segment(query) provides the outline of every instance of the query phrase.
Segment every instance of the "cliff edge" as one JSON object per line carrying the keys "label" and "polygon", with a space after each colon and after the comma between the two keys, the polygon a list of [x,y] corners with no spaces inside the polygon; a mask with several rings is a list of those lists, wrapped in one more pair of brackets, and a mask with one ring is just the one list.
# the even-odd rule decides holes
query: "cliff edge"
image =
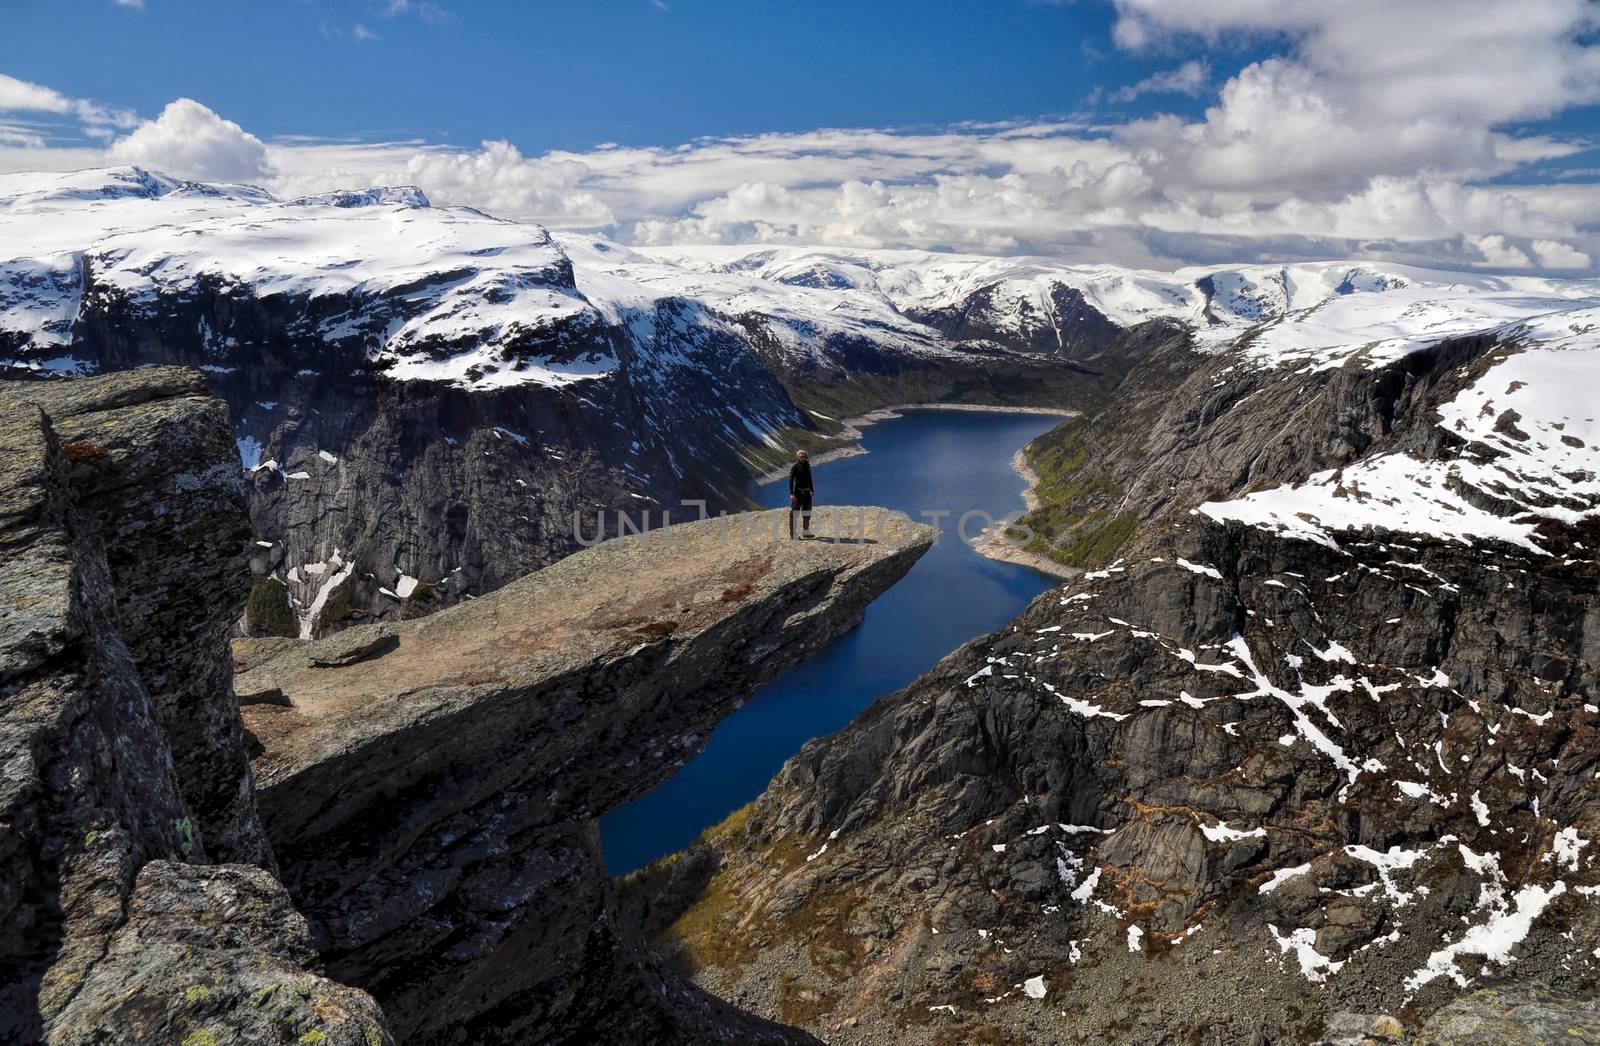
{"label": "cliff edge", "polygon": [[932,542],[931,529],[877,509],[833,508],[817,513],[818,541],[790,541],[784,511],[721,517],[600,544],[485,596],[417,621],[361,627],[312,643],[249,639],[236,644],[246,721],[261,748],[254,762],[262,814],[295,900],[309,916],[336,977],[374,991],[405,1041],[809,1041],[805,1035],[751,1018],[678,980],[615,917],[594,819],[664,780],[705,745],[715,724],[757,687],[855,624],[867,603],[901,577]]}

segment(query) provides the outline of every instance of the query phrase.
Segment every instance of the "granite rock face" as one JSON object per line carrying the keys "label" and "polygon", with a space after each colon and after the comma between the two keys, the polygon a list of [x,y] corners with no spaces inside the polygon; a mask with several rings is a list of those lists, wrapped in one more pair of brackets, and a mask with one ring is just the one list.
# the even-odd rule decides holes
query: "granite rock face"
{"label": "granite rock face", "polygon": [[[1366,527],[1257,526],[1190,508],[1383,455],[1426,469],[1453,462],[1464,476],[1500,452],[1437,423],[1447,405],[1478,381],[1516,393],[1484,372],[1521,349],[1487,337],[1448,340],[1377,366],[1255,367],[1187,348],[1180,333],[1156,330],[1158,365],[1130,382],[1099,416],[1065,426],[1082,506],[1063,512],[1065,540],[1106,505],[1138,516],[1107,562],[1041,597],[1004,631],[972,641],[906,690],[882,699],[845,730],[803,748],[751,809],[668,867],[630,882],[631,903],[707,987],[756,1012],[790,1020],[833,1042],[946,1042],[984,1034],[1017,1041],[1311,1041],[1339,1013],[1399,1015],[1410,1033],[1468,987],[1508,985],[1581,1000],[1600,990],[1599,805],[1592,784],[1600,771],[1599,616],[1595,516],[1542,509],[1510,466],[1488,490],[1455,480],[1437,489],[1441,533],[1430,533],[1391,490],[1327,480],[1332,505],[1380,503]],[[1476,509],[1486,521],[1537,519],[1536,541],[1464,536],[1449,528]]]}
{"label": "granite rock face", "polygon": [[[704,746],[715,724],[758,685],[855,624],[866,604],[907,570],[931,543],[931,530],[872,510],[831,509],[813,521],[823,540],[795,542],[786,537],[784,511],[712,519],[590,548],[491,594],[414,622],[396,623],[394,647],[347,668],[315,666],[300,645],[240,651],[252,666],[239,679],[242,692],[282,691],[291,706],[251,705],[245,721],[264,749],[254,762],[262,814],[296,904],[307,914],[332,974],[379,997],[397,1034],[407,1042],[568,1041],[806,1041],[806,1036],[743,1015],[676,979],[614,915],[594,818],[662,781]],[[865,540],[850,523],[865,518]]]}
{"label": "granite rock face", "polygon": [[[224,856],[270,863],[271,854],[257,818],[228,662],[216,660],[242,600],[243,500],[229,463],[226,414],[192,373],[156,370],[62,385],[0,387],[0,826],[0,1039],[24,1042],[132,1041],[157,1032],[176,1041],[232,1041],[261,1025],[229,980],[246,956],[225,956],[236,914],[209,886],[184,886],[233,875],[263,902],[247,907],[249,934],[257,943],[303,936],[303,926],[262,868],[204,869],[184,864]],[[218,999],[192,1012],[174,1008],[201,969],[192,963],[199,940],[180,928],[184,918],[217,929],[206,964]],[[279,953],[279,969],[301,986],[339,995],[374,1021],[376,1008],[294,963],[315,958],[297,945]],[[343,1034],[345,1015],[310,1016],[297,1033]],[[182,953],[158,960],[156,939],[169,931],[168,944],[183,937]],[[251,1033],[248,1042],[297,1041]]]}
{"label": "granite rock face", "polygon": [[368,994],[311,973],[318,961],[304,917],[295,911],[283,887],[267,871],[251,865],[197,865],[152,860],[139,873],[123,922],[112,936],[106,951],[57,1023],[53,1043],[80,1044],[147,1042],[322,1044],[326,1046],[383,1046],[392,1042],[379,1007]]}
{"label": "granite rock face", "polygon": [[271,865],[271,855],[256,816],[232,682],[227,636],[242,610],[247,587],[244,552],[250,536],[227,408],[209,393],[199,373],[181,368],[156,368],[67,383],[12,384],[1,390],[8,399],[33,403],[46,413],[69,462],[69,480],[77,508],[94,523],[104,550],[117,605],[117,625],[169,740],[183,797],[193,817],[197,844],[211,859]]}
{"label": "granite rock face", "polygon": [[1490,989],[1474,992],[1451,1003],[1430,1017],[1412,1041],[1419,1046],[1534,1046],[1553,1043],[1576,1044],[1600,1041],[1600,1002],[1592,995],[1582,999],[1542,991],[1516,990],[1498,991]]}

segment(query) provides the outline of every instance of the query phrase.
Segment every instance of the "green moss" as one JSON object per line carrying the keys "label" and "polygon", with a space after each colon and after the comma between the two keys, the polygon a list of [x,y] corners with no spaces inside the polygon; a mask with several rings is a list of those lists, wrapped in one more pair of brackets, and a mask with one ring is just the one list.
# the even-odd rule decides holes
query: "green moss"
{"label": "green moss", "polygon": [[289,601],[289,595],[286,586],[276,578],[268,577],[256,581],[249,594],[246,606],[246,622],[252,634],[294,637],[299,635],[298,624]]}
{"label": "green moss", "polygon": [[1031,530],[1034,536],[1027,549],[1074,567],[1104,566],[1130,536],[1138,523],[1136,514],[1113,511],[1125,490],[1096,464],[1097,453],[1106,437],[1096,422],[1083,418],[1073,418],[1033,441],[1025,450],[1026,460],[1040,479],[1035,491],[1041,503],[1039,508],[1020,517],[1017,522]]}
{"label": "green moss", "polygon": [[252,1005],[258,1008],[266,1004],[283,986],[281,983],[274,983],[259,990],[252,996]]}
{"label": "green moss", "polygon": [[351,579],[346,579],[327,598],[314,624],[314,630],[318,634],[350,618],[353,613],[351,602]]}
{"label": "green moss", "polygon": [[302,1046],[317,1046],[327,1041],[328,1037],[325,1031],[317,1030],[311,1030],[299,1036],[297,1042]]}
{"label": "green moss", "polygon": [[98,837],[98,833],[92,830],[87,832],[83,838],[83,846],[86,848],[92,847]]}
{"label": "green moss", "polygon": [[362,1027],[363,1032],[367,1046],[382,1046],[384,1040],[381,1028],[375,1022],[369,1021],[364,1021]]}
{"label": "green moss", "polygon": [[184,995],[186,1003],[193,1005],[201,1002],[207,999],[211,993],[210,989],[204,985],[197,984],[188,986],[185,990]]}
{"label": "green moss", "polygon": [[[845,931],[851,916],[867,900],[850,884],[820,884],[809,894],[805,906],[773,923],[744,929],[738,925],[750,902],[749,885],[735,869],[723,868],[708,880],[683,914],[662,933],[660,938],[690,972],[710,967],[734,971],[749,963],[759,948],[776,938],[798,942],[807,950],[811,963],[830,976],[842,980],[858,967],[862,949],[860,942]],[[745,806],[701,836],[724,851],[752,855],[760,867],[781,874],[804,863],[806,852],[816,842],[795,835],[758,845],[748,837],[752,806]],[[791,1000],[794,1009],[825,1012],[833,1005],[824,997],[808,992]]]}
{"label": "green moss", "polygon": [[209,1029],[197,1029],[186,1036],[181,1042],[181,1046],[218,1046],[217,1034]]}
{"label": "green moss", "polygon": [[742,839],[747,830],[749,819],[755,804],[751,802],[735,810],[717,824],[705,830],[702,834],[702,839],[707,842],[724,846]]}
{"label": "green moss", "polygon": [[1055,546],[1037,537],[1028,550],[1047,555],[1063,564],[1079,567],[1101,566],[1111,561],[1115,554],[1132,534],[1137,524],[1137,517],[1131,513],[1113,514],[1103,509],[1094,511],[1074,523],[1061,545]]}
{"label": "green moss", "polygon": [[178,834],[180,842],[186,856],[193,858],[198,852],[198,847],[192,822],[188,817],[175,819],[172,823],[174,830]]}

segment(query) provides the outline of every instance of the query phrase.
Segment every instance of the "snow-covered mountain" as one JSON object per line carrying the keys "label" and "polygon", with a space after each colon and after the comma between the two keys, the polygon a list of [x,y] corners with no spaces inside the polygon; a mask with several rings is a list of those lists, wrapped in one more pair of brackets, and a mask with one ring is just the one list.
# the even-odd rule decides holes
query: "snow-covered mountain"
{"label": "snow-covered mountain", "polygon": [[301,632],[330,627],[348,613],[401,613],[413,602],[490,589],[574,548],[573,513],[707,501],[713,509],[736,505],[750,476],[772,466],[794,441],[824,442],[834,416],[902,399],[999,396],[1051,402],[1102,376],[1025,347],[952,338],[899,312],[883,297],[843,288],[791,286],[751,273],[705,273],[590,238],[563,237],[466,208],[434,208],[416,188],[364,190],[285,201],[252,187],[183,182],[134,167],[72,173],[0,176],[0,375],[21,379],[78,375],[157,363],[198,365],[230,404],[260,540],[254,569],[280,586]]}
{"label": "snow-covered mountain", "polygon": [[[133,168],[0,176],[0,376],[31,379],[169,362],[201,366],[231,406],[263,541],[255,569],[283,583],[302,628],[314,628],[339,583],[361,583],[357,604],[386,614],[415,592],[459,595],[492,587],[571,547],[569,516],[577,507],[669,505],[690,497],[728,505],[746,479],[796,439],[826,440],[834,418],[888,402],[951,397],[1092,407],[1145,362],[1149,329],[1179,337],[1184,352],[1234,367],[1288,374],[1386,365],[1443,340],[1478,337],[1507,346],[1508,356],[1451,410],[1448,428],[1483,451],[1445,465],[1383,460],[1206,511],[1302,532],[1409,505],[1420,525],[1526,536],[1510,508],[1578,512],[1595,497],[1588,414],[1573,392],[1591,375],[1590,311],[1600,307],[1600,281],[1560,281],[1350,262],[1204,267],[1165,272],[917,251],[771,246],[636,248],[430,203],[416,187],[372,189],[282,201],[252,186],[196,184]],[[1384,491],[1380,496],[1307,508],[1333,491]]]}
{"label": "snow-covered mountain", "polygon": [[[74,323],[85,309],[113,300],[124,310],[153,311],[214,288],[230,296],[299,300],[307,306],[298,334],[343,348],[357,343],[379,369],[399,380],[445,381],[475,390],[515,384],[561,385],[612,374],[619,361],[582,338],[603,325],[626,327],[643,343],[655,337],[650,318],[663,299],[694,300],[730,319],[758,316],[782,346],[817,353],[830,338],[869,338],[887,348],[935,354],[944,351],[940,335],[900,315],[882,298],[829,287],[788,286],[750,274],[703,274],[643,257],[615,244],[575,237],[556,238],[539,226],[496,219],[471,208],[436,208],[414,187],[336,193],[282,202],[253,187],[181,182],[133,167],[71,174],[0,176],[0,327],[16,350],[8,365],[71,373],[92,369],[92,362],[73,357]],[[205,330],[206,348],[221,356],[238,343],[239,333]]]}
{"label": "snow-covered mountain", "polygon": [[[987,341],[1013,349],[1068,353],[1082,333],[1161,319],[1184,323],[1222,343],[1253,325],[1341,298],[1412,288],[1444,295],[1444,313],[1502,296],[1557,300],[1600,293],[1600,283],[1436,271],[1353,262],[1150,271],[1066,264],[1044,258],[997,258],[916,251],[783,247],[634,248],[493,217],[469,208],[434,208],[416,187],[372,189],[281,201],[252,186],[188,183],[133,167],[59,174],[0,174],[0,337],[10,350],[0,365],[73,374],[94,366],[71,355],[75,321],[102,298],[147,311],[210,288],[261,298],[300,299],[311,307],[298,334],[343,347],[357,342],[378,367],[394,378],[445,381],[476,389],[523,383],[559,385],[612,373],[618,361],[573,335],[600,324],[635,326],[648,341],[655,303],[667,298],[697,301],[725,320],[756,325],[787,351],[818,356],[840,340],[869,341],[882,350],[940,358],[960,342]],[[223,355],[239,334],[204,331],[207,349]]]}
{"label": "snow-covered mountain", "polygon": [[939,318],[960,317],[1021,342],[1064,345],[1072,340],[1071,324],[1060,322],[1063,298],[1124,329],[1156,318],[1184,324],[1201,334],[1206,344],[1224,345],[1250,327],[1343,298],[1367,299],[1370,295],[1410,289],[1451,304],[1523,296],[1527,315],[1557,307],[1564,301],[1600,295],[1600,280],[1579,281],[1447,271],[1354,261],[1224,267],[1189,267],[1170,272],[1068,264],[1045,258],[972,256],[913,250],[860,250],[794,247],[707,246],[645,249],[648,255],[713,274],[755,274],[785,286],[848,288],[881,299],[902,314],[938,323]]}

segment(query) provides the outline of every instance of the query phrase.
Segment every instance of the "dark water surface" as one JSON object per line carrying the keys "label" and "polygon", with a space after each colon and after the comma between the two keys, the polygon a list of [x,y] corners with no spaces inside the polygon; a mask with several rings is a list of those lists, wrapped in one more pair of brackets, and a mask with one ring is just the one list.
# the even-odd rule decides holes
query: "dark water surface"
{"label": "dark water surface", "polygon": [[[1056,417],[995,412],[915,410],[866,428],[861,442],[870,452],[815,467],[817,504],[874,505],[897,509],[922,522],[923,511],[948,511],[939,540],[902,580],[868,607],[861,625],[767,685],[717,727],[707,749],[652,792],[603,816],[600,823],[609,872],[619,875],[690,844],[700,832],[759,795],[784,762],[812,738],[841,729],[876,698],[903,687],[969,638],[1001,627],[1053,581],[1031,569],[982,557],[956,535],[957,520],[968,510],[983,510],[999,520],[1022,510],[1023,482],[1009,465],[1015,451],[1062,420]],[[771,507],[787,506],[786,483],[758,487],[756,498]]]}

